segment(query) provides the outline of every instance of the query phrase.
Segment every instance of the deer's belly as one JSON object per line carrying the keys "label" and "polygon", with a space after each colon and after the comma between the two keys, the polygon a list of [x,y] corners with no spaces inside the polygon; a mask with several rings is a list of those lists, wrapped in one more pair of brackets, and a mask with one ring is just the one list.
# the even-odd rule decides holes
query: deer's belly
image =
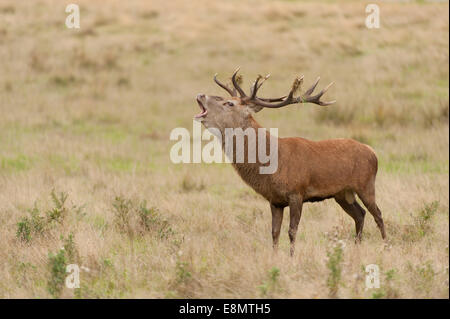
{"label": "deer's belly", "polygon": [[273,185],[265,185],[264,187],[258,188],[253,187],[255,191],[261,195],[267,200],[271,203],[277,206],[283,207],[288,205],[288,196],[282,192],[281,193],[279,189],[275,189],[271,187],[269,187]]}

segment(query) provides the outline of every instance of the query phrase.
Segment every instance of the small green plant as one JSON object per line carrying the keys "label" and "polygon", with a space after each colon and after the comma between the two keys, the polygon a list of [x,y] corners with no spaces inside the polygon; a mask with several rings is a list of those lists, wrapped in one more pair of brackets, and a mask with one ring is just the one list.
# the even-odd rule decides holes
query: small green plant
{"label": "small green plant", "polygon": [[343,259],[343,248],[339,245],[334,246],[327,254],[328,259],[327,263],[327,267],[329,271],[329,274],[327,280],[327,285],[329,289],[329,295],[332,299],[337,297],[338,290],[341,283],[341,276],[342,268],[341,264]]}
{"label": "small green plant", "polygon": [[132,208],[132,204],[131,200],[120,197],[116,197],[113,203],[114,213],[114,222],[116,226],[120,232],[129,233],[127,234],[132,235],[132,230],[130,224],[130,212]]}
{"label": "small green plant", "polygon": [[54,207],[46,212],[49,221],[55,221],[61,224],[67,212],[67,208],[65,206],[66,201],[68,197],[68,194],[64,192],[57,194],[53,189],[50,195],[52,200],[54,204]]}
{"label": "small green plant", "polygon": [[397,269],[393,268],[385,272],[384,275],[383,286],[379,288],[376,289],[372,294],[371,298],[374,299],[379,299],[383,298],[392,299],[400,297],[397,291],[393,286],[393,282],[395,278],[397,273]]}
{"label": "small green plant", "polygon": [[278,279],[280,274],[280,270],[276,267],[274,267],[269,270],[269,276],[268,280],[264,281],[264,283],[258,287],[260,291],[262,296],[266,296],[271,292],[275,290],[279,285],[278,283]]}
{"label": "small green plant", "polygon": [[420,266],[416,266],[416,273],[423,283],[429,283],[433,281],[434,277],[436,274],[432,266],[431,262],[426,262],[424,265]]}
{"label": "small green plant", "polygon": [[33,236],[36,235],[42,234],[46,226],[45,218],[41,216],[38,208],[34,205],[33,209],[29,210],[29,216],[22,217],[17,224],[17,228],[16,235],[19,240],[26,242],[30,242]]}
{"label": "small green plant", "polygon": [[158,212],[157,212],[156,208],[147,208],[146,201],[143,201],[140,205],[138,212],[140,220],[139,219],[140,223],[145,230],[150,230],[153,225],[159,222]]}
{"label": "small green plant", "polygon": [[416,216],[413,216],[413,224],[403,226],[401,236],[404,241],[408,241],[415,242],[423,238],[432,232],[432,228],[431,221],[433,217],[436,213],[439,206],[439,201],[433,201],[433,202],[425,204],[423,208],[418,212]]}
{"label": "small green plant", "polygon": [[188,266],[189,266],[187,262],[177,261],[176,266],[176,281],[178,284],[182,283],[186,281],[190,278],[192,277],[192,275],[190,271],[188,271]]}
{"label": "small green plant", "polygon": [[18,287],[26,287],[29,282],[33,280],[40,275],[40,272],[38,271],[38,267],[30,262],[28,262],[18,261],[17,263],[13,265],[12,269],[11,274],[17,283]]}
{"label": "small green plant", "polygon": [[415,222],[420,236],[422,237],[424,236],[431,231],[430,221],[435,214],[437,210],[439,205],[439,201],[433,201],[432,203],[426,204],[422,210],[420,210]]}
{"label": "small green plant", "polygon": [[22,217],[17,224],[17,228],[16,235],[18,239],[23,241],[28,242],[31,240],[31,236],[32,228],[30,221],[27,217]]}
{"label": "small green plant", "polygon": [[63,236],[61,239],[63,240],[64,244],[63,246],[67,256],[67,262],[70,263],[77,263],[80,259],[78,251],[72,233],[70,233],[67,238],[64,239]]}
{"label": "small green plant", "polygon": [[180,257],[176,261],[174,277],[171,281],[169,285],[169,289],[168,293],[171,298],[176,296],[177,298],[181,297],[192,298],[196,295],[196,291],[200,288],[199,283],[195,275],[195,270],[191,259],[182,259],[180,253]]}
{"label": "small green plant", "polygon": [[110,259],[106,258],[103,261],[103,266],[107,268],[113,267],[113,263]]}
{"label": "small green plant", "polygon": [[139,203],[131,200],[120,197],[116,197],[113,203],[114,213],[114,223],[121,233],[126,233],[131,237],[138,235],[143,235],[146,233],[153,233],[160,239],[166,239],[173,235],[174,233],[167,220],[162,218],[157,208],[153,207],[148,208],[145,200]]}
{"label": "small green plant", "polygon": [[386,298],[391,299],[400,297],[397,291],[393,286],[393,282],[395,279],[397,275],[398,270],[394,268],[385,272],[385,282]]}
{"label": "small green plant", "polygon": [[174,233],[167,220],[161,218],[159,213],[157,209],[153,207],[147,208],[145,200],[140,205],[138,213],[140,218],[140,224],[146,231],[150,231],[155,230],[158,235],[158,238],[162,239],[166,239],[173,235]]}
{"label": "small green plant", "polygon": [[66,257],[64,249],[60,249],[56,254],[49,253],[47,263],[50,275],[47,283],[47,290],[54,298],[58,298],[61,294],[64,285],[66,273],[65,266],[66,268]]}
{"label": "small green plant", "polygon": [[381,299],[385,297],[385,293],[383,289],[377,289],[374,293],[373,291],[371,298],[374,299]]}
{"label": "small green plant", "polygon": [[34,236],[44,234],[44,232],[50,229],[54,223],[62,224],[68,210],[65,206],[66,201],[68,196],[67,193],[62,192],[58,194],[53,190],[50,194],[54,207],[46,211],[43,215],[35,204],[31,210],[28,210],[29,216],[25,216],[19,219],[16,225],[17,225],[16,237],[23,242],[30,242]]}
{"label": "small green plant", "polygon": [[411,273],[412,276],[411,281],[414,285],[415,289],[426,296],[428,296],[430,292],[434,285],[435,277],[436,273],[432,265],[431,261],[427,261],[427,262],[414,266],[410,263],[407,265],[408,269]]}
{"label": "small green plant", "polygon": [[342,264],[345,244],[343,240],[339,240],[337,230],[335,230],[329,237],[331,244],[327,252],[327,261],[326,265],[329,272],[326,283],[329,290],[329,298],[337,298],[339,287],[341,284]]}

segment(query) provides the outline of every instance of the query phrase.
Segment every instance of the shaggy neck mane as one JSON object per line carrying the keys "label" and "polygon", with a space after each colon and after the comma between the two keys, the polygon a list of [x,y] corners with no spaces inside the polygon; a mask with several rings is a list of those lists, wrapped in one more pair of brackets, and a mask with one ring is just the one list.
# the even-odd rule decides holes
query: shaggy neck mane
{"label": "shaggy neck mane", "polygon": [[[262,126],[252,117],[250,116],[239,128],[245,131],[247,128],[254,129],[255,135],[255,145],[250,145],[250,152],[255,152],[256,162],[254,163],[249,163],[249,139],[245,134],[244,139],[244,145],[243,149],[244,155],[244,159],[242,163],[237,163],[236,152],[236,146],[237,138],[233,138],[233,156],[230,160],[233,166],[242,179],[257,192],[267,198],[272,191],[269,189],[270,181],[275,174],[260,174],[260,167],[268,165],[270,163],[263,164],[259,161],[258,154],[259,138],[258,133],[258,129],[263,129]],[[270,147],[270,133],[265,130],[266,155],[269,153]],[[222,147],[225,152],[225,133],[222,131]]]}

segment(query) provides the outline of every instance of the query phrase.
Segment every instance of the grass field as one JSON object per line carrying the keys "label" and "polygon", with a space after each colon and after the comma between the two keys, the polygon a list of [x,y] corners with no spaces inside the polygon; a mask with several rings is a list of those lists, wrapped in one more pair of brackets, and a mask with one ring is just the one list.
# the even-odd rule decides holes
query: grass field
{"label": "grass field", "polygon": [[[156,1],[77,1],[81,9],[80,30],[65,28],[65,1],[0,1],[0,298],[331,298],[449,298],[449,94],[448,3],[380,2],[380,29],[366,29],[364,1]],[[290,259],[286,212],[277,256],[272,250],[270,209],[268,203],[242,182],[229,164],[172,164],[169,158],[171,129],[181,126],[192,130],[192,116],[197,113],[196,93],[225,94],[211,79],[217,71],[224,80],[240,65],[247,89],[257,74],[273,74],[262,89],[264,96],[284,95],[296,75],[304,74],[307,86],[320,74],[322,85],[335,81],[326,98],[339,102],[325,109],[309,104],[259,112],[255,117],[263,127],[278,127],[279,136],[300,136],[314,140],[343,137],[356,139],[372,146],[378,155],[377,200],[385,219],[388,242],[384,244],[372,217],[367,215],[362,244],[354,245],[354,222],[332,200],[305,205],[297,239],[297,254]],[[82,266],[79,289],[69,289],[64,286],[65,265],[74,263]],[[379,265],[381,288],[365,290],[366,265]]]}

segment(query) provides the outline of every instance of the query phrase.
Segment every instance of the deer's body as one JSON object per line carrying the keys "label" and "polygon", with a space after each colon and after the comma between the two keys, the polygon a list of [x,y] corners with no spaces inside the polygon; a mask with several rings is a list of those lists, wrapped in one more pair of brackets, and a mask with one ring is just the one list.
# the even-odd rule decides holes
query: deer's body
{"label": "deer's body", "polygon": [[[244,161],[239,164],[233,157],[232,164],[243,180],[270,203],[272,214],[272,232],[274,248],[277,248],[284,208],[290,206],[290,218],[289,235],[291,243],[291,254],[293,254],[296,234],[304,202],[313,202],[333,198],[355,221],[357,240],[360,240],[364,223],[365,211],[355,200],[356,193],[374,218],[381,232],[383,238],[385,238],[384,226],[380,211],[375,202],[375,180],[377,172],[377,158],[371,147],[350,139],[335,139],[319,141],[311,141],[300,137],[278,138],[278,169],[272,174],[260,174],[259,168],[264,165],[257,160],[255,164],[248,161],[249,141],[247,136],[244,140]],[[251,99],[245,95],[235,81],[235,74],[232,81],[242,98],[237,98],[232,90],[216,80],[218,84],[234,96],[231,100],[226,100],[220,97],[198,95],[197,100],[204,112],[198,116],[207,128],[216,127],[224,135],[224,128],[240,128],[244,130],[250,128],[257,130],[261,127],[247,110],[259,111],[261,107],[280,107],[288,104],[308,102],[324,105],[331,104],[319,100],[325,90],[315,96],[310,96],[317,82],[305,94],[301,99],[293,99],[295,84],[288,97],[276,99],[256,99],[256,92],[258,88],[258,79],[254,85]],[[252,147],[257,149],[261,142],[256,134],[256,144]],[[269,133],[266,131],[266,150],[269,146]],[[281,102],[272,106],[274,101]]]}
{"label": "deer's body", "polygon": [[[289,205],[289,195],[298,194],[303,197],[303,202],[314,202],[334,197],[341,194],[346,195],[346,199],[352,201],[353,192],[360,192],[368,183],[373,183],[377,170],[377,159],[372,149],[366,145],[350,139],[335,139],[319,141],[312,141],[298,137],[291,137],[287,138],[278,138],[278,170],[273,174],[259,174],[260,163],[237,163],[233,162],[233,166],[244,181],[271,203],[277,206],[284,207]],[[254,129],[260,128],[259,124],[251,117],[249,121]],[[249,149],[246,144],[245,150]]]}

